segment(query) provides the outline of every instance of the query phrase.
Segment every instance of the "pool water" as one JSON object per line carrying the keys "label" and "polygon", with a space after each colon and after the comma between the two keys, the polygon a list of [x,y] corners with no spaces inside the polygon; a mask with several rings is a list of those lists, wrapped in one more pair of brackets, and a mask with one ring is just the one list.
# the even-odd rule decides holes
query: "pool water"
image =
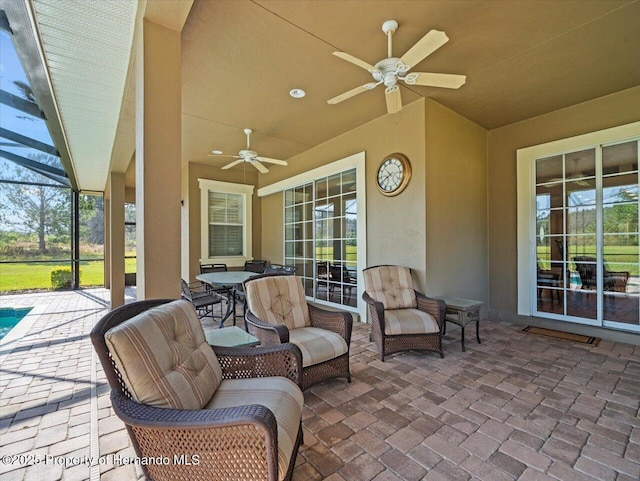
{"label": "pool water", "polygon": [[32,308],[28,307],[29,308],[0,308],[0,340],[23,318],[30,312]]}

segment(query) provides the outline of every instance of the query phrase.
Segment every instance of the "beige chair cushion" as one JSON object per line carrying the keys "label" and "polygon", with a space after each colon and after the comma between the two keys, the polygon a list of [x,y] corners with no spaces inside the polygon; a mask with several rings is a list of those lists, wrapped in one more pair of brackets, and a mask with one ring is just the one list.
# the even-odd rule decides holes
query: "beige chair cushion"
{"label": "beige chair cushion", "polygon": [[417,302],[415,293],[409,268],[400,266],[381,266],[363,270],[365,290],[374,300],[382,303],[385,309],[417,308]]}
{"label": "beige chair cushion", "polygon": [[246,285],[246,298],[249,310],[261,321],[274,325],[285,325],[289,330],[297,328],[310,326],[310,319],[305,295],[301,280],[295,276],[271,276],[250,281]]}
{"label": "beige chair cushion", "polygon": [[302,392],[296,384],[286,378],[279,377],[223,380],[219,386],[210,402],[206,405],[206,409],[214,409],[247,405],[252,404],[257,404],[267,407],[275,416],[278,429],[278,467],[279,479],[282,480],[286,474],[300,425],[304,399]]}
{"label": "beige chair cushion", "polygon": [[310,327],[294,329],[289,331],[290,338],[290,342],[298,346],[302,352],[303,368],[336,358],[344,354],[348,351],[348,347],[344,338],[340,335],[334,332],[323,329]]}
{"label": "beige chair cushion", "polygon": [[179,300],[158,306],[148,310],[109,330],[105,336],[107,346],[123,378],[125,384],[137,402],[157,407],[190,410],[202,409],[210,400],[219,384],[222,377],[221,367],[211,347],[207,344],[202,327],[193,306],[187,301]]}
{"label": "beige chair cushion", "polygon": [[395,309],[393,310],[385,310],[384,314],[385,320],[385,335],[415,334],[426,334],[439,332],[439,327],[436,320],[431,314],[415,309]]}

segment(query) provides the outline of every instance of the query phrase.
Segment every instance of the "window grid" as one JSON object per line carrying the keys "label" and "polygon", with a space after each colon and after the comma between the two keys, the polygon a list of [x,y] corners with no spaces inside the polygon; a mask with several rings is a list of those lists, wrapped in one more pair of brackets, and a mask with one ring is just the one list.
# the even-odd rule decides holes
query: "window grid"
{"label": "window grid", "polygon": [[357,213],[355,174],[355,168],[347,171],[327,177],[285,191],[285,264],[296,265],[296,272],[302,279],[307,295],[313,298],[340,304],[353,306],[357,305],[355,271],[357,260],[356,254],[357,242],[355,225]]}

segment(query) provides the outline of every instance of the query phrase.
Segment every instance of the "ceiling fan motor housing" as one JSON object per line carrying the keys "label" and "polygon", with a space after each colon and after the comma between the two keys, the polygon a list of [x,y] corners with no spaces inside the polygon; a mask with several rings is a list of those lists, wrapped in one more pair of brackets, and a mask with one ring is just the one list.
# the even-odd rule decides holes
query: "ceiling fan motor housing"
{"label": "ceiling fan motor housing", "polygon": [[255,158],[259,155],[256,151],[250,150],[241,150],[238,155],[246,160],[250,160]]}

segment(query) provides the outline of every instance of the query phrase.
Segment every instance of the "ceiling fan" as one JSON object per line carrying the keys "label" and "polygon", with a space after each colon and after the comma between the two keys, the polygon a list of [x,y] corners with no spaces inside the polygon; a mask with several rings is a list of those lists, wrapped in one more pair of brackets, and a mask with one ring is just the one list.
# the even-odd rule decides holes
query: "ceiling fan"
{"label": "ceiling fan", "polygon": [[237,159],[222,167],[222,169],[228,169],[242,162],[247,162],[254,166],[259,171],[262,173],[266,173],[270,171],[261,163],[263,162],[287,166],[288,165],[287,161],[260,156],[259,156],[257,152],[250,149],[250,135],[254,132],[249,128],[243,130],[247,137],[247,146],[245,150],[240,150],[238,155],[222,155],[222,152],[217,150],[212,151],[212,155],[208,155],[211,157],[225,157]]}
{"label": "ceiling fan", "polygon": [[402,81],[409,85],[417,85],[456,89],[462,86],[466,80],[466,75],[418,72],[408,73],[413,67],[446,43],[449,39],[443,31],[433,30],[429,32],[400,58],[392,57],[392,36],[398,27],[398,22],[393,19],[383,22],[382,29],[388,38],[388,57],[379,61],[374,66],[351,55],[343,52],[332,52],[336,56],[367,70],[372,74],[375,81],[362,85],[329,100],[328,104],[336,104],[382,84],[386,87],[385,94],[388,113],[395,113],[402,109],[402,104],[398,81]]}

